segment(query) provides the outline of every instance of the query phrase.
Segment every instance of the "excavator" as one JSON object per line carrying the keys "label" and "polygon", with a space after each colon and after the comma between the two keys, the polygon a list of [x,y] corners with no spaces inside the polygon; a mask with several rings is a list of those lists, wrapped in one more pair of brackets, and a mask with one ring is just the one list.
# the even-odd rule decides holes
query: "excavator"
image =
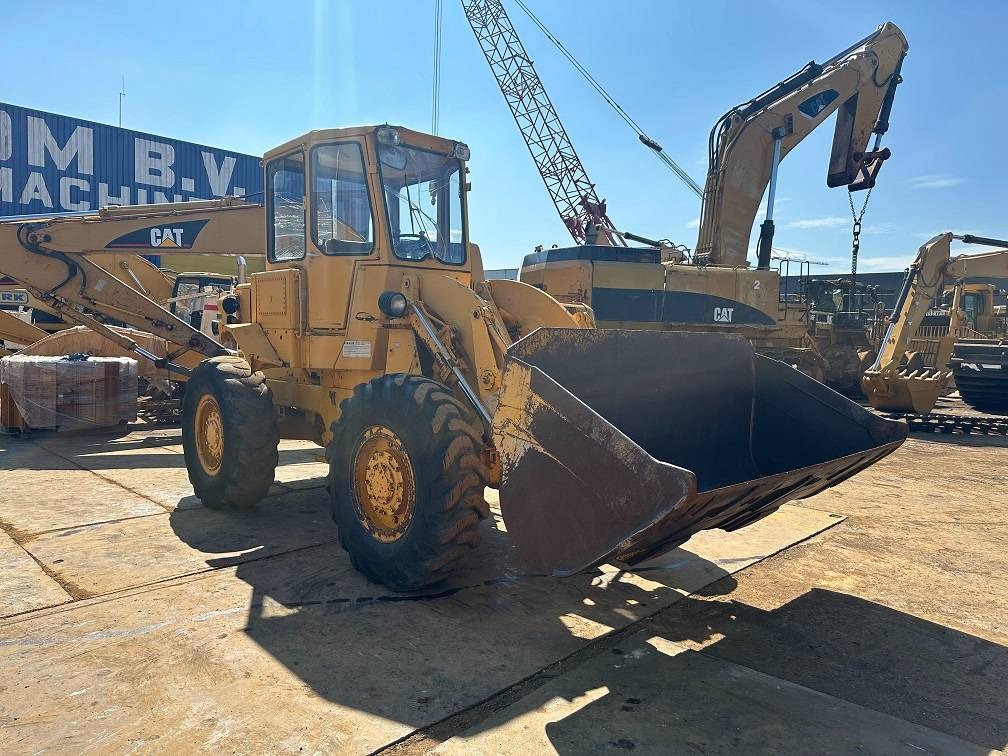
{"label": "excavator", "polygon": [[[855,348],[837,353],[839,365],[827,366],[809,333],[808,314],[782,303],[779,272],[771,269],[778,163],[810,133],[837,112],[833,143],[827,171],[827,186],[870,191],[891,151],[881,147],[908,44],[901,30],[891,22],[882,25],[871,34],[821,64],[813,62],[765,92],[725,113],[716,123],[709,136],[709,165],[702,200],[698,238],[691,260],[685,247],[617,230],[568,137],[501,0],[463,0],[464,11],[558,211],[577,246],[537,250],[523,259],[519,277],[564,301],[590,305],[599,326],[611,328],[666,329],[742,334],[761,352],[789,363],[820,379],[836,376],[831,385],[844,388],[858,381],[863,363]],[[751,232],[764,192],[767,196],[766,217],[761,226],[755,270],[747,260]],[[661,146],[641,132],[640,141],[660,154]],[[647,246],[628,248],[627,239]]]}
{"label": "excavator", "polygon": [[[264,205],[236,199],[104,209],[86,216],[0,223],[0,267],[55,311],[106,335],[135,355],[186,377],[182,410],[183,454],[194,491],[207,507],[249,507],[265,496],[274,478],[280,438],[307,439],[325,447],[330,467],[330,502],[343,545],[362,574],[395,590],[412,590],[444,580],[479,543],[479,522],[488,515],[484,486],[499,487],[501,512],[510,537],[533,570],[564,576],[610,560],[633,565],[669,550],[704,528],[735,530],[764,517],[788,500],[810,496],[851,476],[895,450],[906,437],[906,424],[881,418],[780,362],[755,354],[745,339],[722,334],[588,329],[549,293],[523,282],[487,279],[467,222],[469,147],[461,142],[387,125],[312,131],[264,154]],[[266,249],[266,268],[221,298],[220,334],[205,333],[88,259],[106,249],[147,255],[167,232],[189,254],[229,254]],[[109,317],[166,340],[173,349],[160,357],[102,322]]]}
{"label": "excavator", "polygon": [[[967,318],[964,306],[965,278],[1008,276],[1008,249],[970,255],[951,256],[951,243],[954,239],[969,244],[1007,248],[1008,241],[967,234],[962,236],[947,232],[936,236],[920,247],[899,294],[877,360],[863,376],[863,391],[876,409],[927,414],[932,410],[953,376],[963,401],[978,409],[995,412],[1008,410],[1008,339],[956,339],[957,332]],[[939,341],[933,366],[924,365],[911,350],[912,342],[935,299],[945,291],[945,280],[952,280],[948,330]]]}
{"label": "excavator", "polygon": [[[235,282],[235,276],[205,272],[177,272],[160,269],[144,257],[113,252],[102,252],[90,256],[92,261],[124,282],[155,300],[168,305],[173,312],[192,322],[207,333],[211,332],[216,318],[216,295],[231,289]],[[42,302],[23,289],[17,281],[0,274],[0,310],[28,316],[28,320],[46,335],[65,329],[71,324]],[[239,258],[239,276],[244,268],[244,258]],[[166,243],[162,240],[157,247],[161,249]]]}

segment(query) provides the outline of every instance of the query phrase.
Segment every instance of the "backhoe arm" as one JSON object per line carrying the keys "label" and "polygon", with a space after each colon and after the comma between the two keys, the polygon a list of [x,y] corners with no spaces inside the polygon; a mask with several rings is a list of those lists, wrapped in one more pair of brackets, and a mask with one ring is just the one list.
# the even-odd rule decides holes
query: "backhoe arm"
{"label": "backhoe arm", "polygon": [[115,320],[163,338],[182,349],[173,356],[191,350],[210,357],[226,353],[224,346],[190,326],[148,297],[88,259],[90,253],[161,254],[179,252],[202,254],[246,254],[261,250],[264,238],[262,206],[228,198],[216,201],[110,208],[86,216],[62,217],[0,224],[0,271],[25,285],[36,297],[65,318],[94,329],[133,352],[155,360],[133,341],[103,325],[103,319]]}
{"label": "backhoe arm", "polygon": [[[852,191],[873,187],[881,163],[890,155],[888,150],[879,150],[879,140],[887,130],[890,109],[908,44],[899,27],[887,22],[869,36],[821,65],[811,62],[799,72],[750,101],[728,111],[713,127],[709,143],[709,162],[696,252],[700,259],[716,265],[746,265],[751,228],[764,193],[781,159],[829,116],[839,109],[827,178],[830,188],[845,185]],[[767,242],[761,245],[759,267],[769,267],[774,187],[770,188],[767,219],[761,236],[768,236]],[[872,132],[877,136],[870,152],[868,145]]]}

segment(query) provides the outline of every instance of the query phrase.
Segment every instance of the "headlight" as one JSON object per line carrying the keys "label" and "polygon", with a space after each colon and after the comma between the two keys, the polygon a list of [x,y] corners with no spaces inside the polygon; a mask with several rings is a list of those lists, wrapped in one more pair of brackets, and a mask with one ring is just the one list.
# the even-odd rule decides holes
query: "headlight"
{"label": "headlight", "polygon": [[405,314],[408,304],[406,297],[401,292],[389,291],[385,291],[380,296],[378,300],[378,307],[382,313],[391,318],[398,318]]}
{"label": "headlight", "polygon": [[471,155],[470,148],[465,144],[460,142],[456,142],[453,151],[453,156],[463,161],[468,161]]}
{"label": "headlight", "polygon": [[377,129],[377,140],[380,144],[387,145],[400,145],[400,136],[398,130],[389,126],[383,126]]}
{"label": "headlight", "polygon": [[237,313],[240,305],[238,297],[233,295],[227,295],[221,299],[220,306],[227,315],[233,315]]}

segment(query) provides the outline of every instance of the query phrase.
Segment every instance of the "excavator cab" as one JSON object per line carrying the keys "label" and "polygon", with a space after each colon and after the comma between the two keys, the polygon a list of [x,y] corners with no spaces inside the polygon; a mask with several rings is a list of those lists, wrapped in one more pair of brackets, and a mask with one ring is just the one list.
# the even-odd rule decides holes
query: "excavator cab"
{"label": "excavator cab", "polygon": [[219,333],[218,316],[218,301],[221,295],[228,293],[234,287],[234,279],[227,275],[196,273],[185,273],[177,275],[173,284],[172,295],[168,302],[170,312],[189,324],[195,329],[213,338]]}

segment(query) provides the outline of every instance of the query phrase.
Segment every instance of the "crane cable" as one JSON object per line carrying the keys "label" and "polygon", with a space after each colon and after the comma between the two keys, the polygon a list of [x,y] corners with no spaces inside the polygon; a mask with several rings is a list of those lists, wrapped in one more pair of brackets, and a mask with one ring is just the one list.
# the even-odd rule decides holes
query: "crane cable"
{"label": "crane cable", "polygon": [[434,32],[433,76],[432,91],[432,134],[437,136],[439,125],[439,96],[441,73],[442,14],[442,0],[434,0],[435,27]]}
{"label": "crane cable", "polygon": [[528,7],[523,0],[514,0],[521,9],[568,60],[589,84],[615,111],[637,135],[640,141],[655,153],[664,164],[691,190],[699,197],[703,198],[703,191],[687,172],[665,153],[661,145],[647,134],[640,126],[613,98],[605,89],[563,44],[549,30]]}

